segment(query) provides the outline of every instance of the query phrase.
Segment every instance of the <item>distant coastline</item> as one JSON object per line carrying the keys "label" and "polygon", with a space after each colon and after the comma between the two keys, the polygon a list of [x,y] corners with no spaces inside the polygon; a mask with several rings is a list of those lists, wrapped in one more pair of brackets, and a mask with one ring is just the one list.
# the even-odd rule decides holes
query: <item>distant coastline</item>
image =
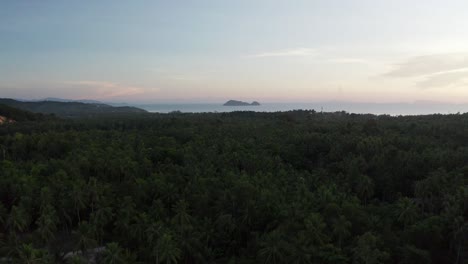
{"label": "distant coastline", "polygon": [[468,112],[468,104],[429,103],[423,103],[419,102],[413,103],[377,103],[343,102],[326,101],[322,102],[277,103],[263,103],[259,106],[243,105],[245,106],[228,106],[218,103],[164,103],[142,104],[128,104],[143,109],[149,112],[166,113],[173,111],[179,111],[185,113],[207,113],[243,111],[268,112],[281,112],[297,110],[311,110],[327,112],[344,111],[351,113],[362,114],[371,114],[380,115],[384,114],[393,115],[417,115],[440,114],[454,114],[458,112],[463,113]]}

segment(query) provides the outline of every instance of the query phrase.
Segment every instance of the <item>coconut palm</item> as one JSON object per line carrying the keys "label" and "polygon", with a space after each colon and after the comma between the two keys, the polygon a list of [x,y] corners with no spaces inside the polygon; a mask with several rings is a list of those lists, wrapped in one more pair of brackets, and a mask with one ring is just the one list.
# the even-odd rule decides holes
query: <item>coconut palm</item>
{"label": "coconut palm", "polygon": [[275,230],[263,236],[260,243],[260,249],[258,253],[259,258],[261,259],[263,263],[270,263],[274,264],[278,263],[282,263],[285,256],[285,250],[281,235],[279,230]]}
{"label": "coconut palm", "polygon": [[128,196],[124,198],[122,203],[118,210],[116,215],[115,226],[117,232],[127,234],[130,229],[130,227],[132,220],[133,220],[136,213],[136,206],[131,197]]}
{"label": "coconut palm", "polygon": [[78,218],[78,222],[82,221],[81,220],[80,211],[86,207],[86,195],[85,188],[81,182],[82,181],[77,181],[75,182],[74,182],[71,188],[70,195],[73,201],[74,206],[76,214]]}
{"label": "coconut palm", "polygon": [[357,246],[353,250],[353,258],[355,263],[370,264],[377,264],[384,263],[388,257],[388,253],[384,251],[381,251],[378,247],[379,238],[370,232],[367,232],[361,236],[357,240]]}
{"label": "coconut palm", "polygon": [[94,230],[93,230],[91,225],[85,221],[81,222],[80,222],[78,226],[78,230],[74,232],[76,234],[77,238],[77,248],[83,252],[83,253],[87,251],[89,249],[97,245],[96,241],[94,238]]}
{"label": "coconut palm", "polygon": [[130,234],[132,238],[139,242],[146,242],[146,231],[150,222],[150,220],[148,216],[145,212],[143,212],[133,217],[135,218],[134,222],[131,226],[131,230],[133,230],[134,231]]}
{"label": "coconut palm", "polygon": [[367,200],[374,195],[374,183],[372,179],[369,176],[365,175],[361,175],[357,180],[356,187],[355,185],[355,190],[359,198],[364,201],[364,204],[367,204]]}
{"label": "coconut palm", "polygon": [[50,240],[54,235],[57,230],[57,227],[58,219],[56,215],[55,209],[50,205],[46,205],[42,210],[41,216],[37,219],[36,223],[38,227],[38,231],[41,238],[46,242]]}
{"label": "coconut palm", "polygon": [[418,216],[418,208],[416,204],[412,199],[405,197],[404,198],[400,198],[397,202],[397,221],[403,224],[406,228],[406,226],[414,223]]}
{"label": "coconut palm", "polygon": [[13,206],[8,220],[8,227],[13,231],[15,231],[22,232],[26,230],[29,224],[28,221],[28,215],[24,209],[20,206]]}
{"label": "coconut palm", "polygon": [[92,213],[90,219],[90,223],[93,227],[93,229],[95,232],[96,237],[99,243],[102,243],[103,236],[104,234],[104,227],[112,220],[113,216],[112,208],[107,206],[105,207],[100,207],[98,203],[98,206],[96,210]]}
{"label": "coconut palm", "polygon": [[188,205],[186,201],[184,200],[179,200],[175,205],[173,209],[175,214],[172,220],[173,224],[177,227],[181,229],[183,229],[191,225],[191,217],[188,212]]}
{"label": "coconut palm", "polygon": [[351,222],[347,221],[346,217],[342,215],[341,215],[336,219],[334,219],[333,224],[333,234],[338,240],[338,245],[341,249],[342,242],[344,238],[345,240],[350,234]]}
{"label": "coconut palm", "polygon": [[111,243],[107,244],[105,251],[103,253],[103,264],[124,264],[126,263],[123,255],[124,255],[123,249],[116,243],[112,242],[114,243]]}
{"label": "coconut palm", "polygon": [[51,260],[48,255],[44,252],[35,248],[30,244],[22,244],[18,249],[17,255],[18,263],[29,264],[39,264],[52,263]]}
{"label": "coconut palm", "polygon": [[462,216],[458,216],[460,217],[456,217],[453,226],[452,242],[455,250],[456,252],[456,264],[460,263],[464,263],[463,260],[463,252],[465,252],[467,248],[463,245],[466,245],[466,241],[468,236],[468,224]]}
{"label": "coconut palm", "polygon": [[162,235],[157,244],[157,250],[158,254],[157,263],[163,263],[168,264],[177,263],[180,258],[181,254],[181,250],[178,247],[171,234],[167,233],[166,233]]}
{"label": "coconut palm", "polygon": [[309,214],[304,221],[306,232],[309,242],[310,242],[314,245],[322,245],[327,239],[327,237],[324,232],[326,225],[321,215],[317,213],[313,213]]}

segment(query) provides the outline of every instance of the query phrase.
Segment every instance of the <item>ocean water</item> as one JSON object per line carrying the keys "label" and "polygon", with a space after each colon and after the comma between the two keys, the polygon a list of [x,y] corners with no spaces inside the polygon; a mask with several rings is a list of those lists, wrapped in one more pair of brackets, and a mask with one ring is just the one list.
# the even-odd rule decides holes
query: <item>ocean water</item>
{"label": "ocean water", "polygon": [[272,112],[298,110],[311,110],[328,112],[345,111],[351,113],[369,114],[408,115],[441,114],[446,114],[463,113],[468,112],[468,104],[455,104],[433,103],[361,103],[339,102],[317,102],[313,103],[264,103],[259,106],[224,106],[221,104],[206,103],[208,104],[199,103],[195,104],[188,103],[184,104],[155,104],[133,105],[151,112],[167,113],[177,111],[188,113],[219,112],[248,111],[265,112]]}

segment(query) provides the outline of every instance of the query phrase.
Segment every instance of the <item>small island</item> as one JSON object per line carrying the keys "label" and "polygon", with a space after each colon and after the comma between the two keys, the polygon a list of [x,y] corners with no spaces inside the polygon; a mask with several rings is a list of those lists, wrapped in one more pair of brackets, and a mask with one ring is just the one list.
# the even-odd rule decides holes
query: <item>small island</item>
{"label": "small island", "polygon": [[223,104],[225,106],[260,106],[260,103],[256,101],[254,101],[251,103],[249,103],[241,101],[234,100],[230,100]]}

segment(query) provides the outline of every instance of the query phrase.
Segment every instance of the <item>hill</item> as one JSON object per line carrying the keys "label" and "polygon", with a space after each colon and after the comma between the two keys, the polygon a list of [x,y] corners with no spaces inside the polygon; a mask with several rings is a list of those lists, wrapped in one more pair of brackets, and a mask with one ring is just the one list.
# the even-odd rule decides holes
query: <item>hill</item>
{"label": "hill", "polygon": [[102,102],[95,100],[84,99],[78,100],[67,99],[51,97],[48,97],[41,100],[37,100],[40,101],[45,101],[62,102],[74,102],[90,104],[102,104]]}
{"label": "hill", "polygon": [[146,113],[145,110],[134,107],[115,107],[105,104],[92,103],[74,102],[41,101],[39,102],[24,102],[6,98],[0,99],[0,103],[8,106],[36,113],[49,114],[54,114],[61,117],[87,117],[101,115],[130,114],[139,113]]}
{"label": "hill", "polygon": [[261,104],[256,101],[249,103],[241,101],[235,100],[229,100],[223,105],[226,106],[258,106]]}
{"label": "hill", "polygon": [[33,113],[28,111],[26,111],[9,106],[4,104],[0,104],[0,124],[6,123],[26,121],[34,121],[46,119],[47,117],[42,114]]}

